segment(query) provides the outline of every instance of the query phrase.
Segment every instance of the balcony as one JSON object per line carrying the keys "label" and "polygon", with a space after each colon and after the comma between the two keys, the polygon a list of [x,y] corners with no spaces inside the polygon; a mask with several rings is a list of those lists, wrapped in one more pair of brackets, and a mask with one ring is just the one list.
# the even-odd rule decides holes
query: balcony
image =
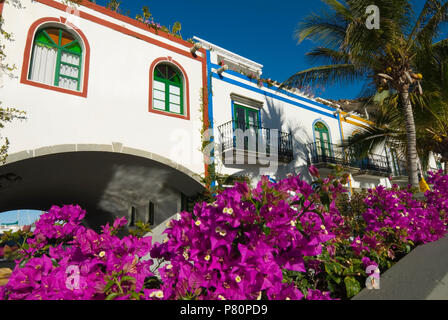
{"label": "balcony", "polygon": [[388,177],[391,173],[391,169],[387,157],[375,154],[368,155],[369,157],[362,159],[357,159],[351,149],[342,147],[334,144],[327,144],[323,146],[319,143],[312,143],[308,145],[308,157],[307,161],[308,165],[312,164],[318,168],[323,169],[332,169],[334,165],[340,165],[347,171],[353,174],[353,176],[369,178]]}
{"label": "balcony", "polygon": [[223,156],[223,162],[226,164],[249,164],[268,165],[269,161],[276,161],[286,163],[290,163],[293,159],[292,134],[272,129],[240,123],[234,121],[230,121],[219,126],[218,128],[220,139],[220,150]]}

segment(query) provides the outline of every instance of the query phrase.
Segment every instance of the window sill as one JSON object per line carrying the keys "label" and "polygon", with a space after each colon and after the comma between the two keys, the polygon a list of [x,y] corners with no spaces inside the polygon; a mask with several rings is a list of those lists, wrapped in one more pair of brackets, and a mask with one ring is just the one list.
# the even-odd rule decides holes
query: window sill
{"label": "window sill", "polygon": [[162,115],[167,116],[173,117],[186,120],[190,120],[189,114],[185,115],[173,113],[156,109],[153,109],[151,106],[149,109],[149,113],[150,112]]}
{"label": "window sill", "polygon": [[75,91],[68,89],[63,88],[49,85],[41,83],[27,79],[22,79],[20,83],[25,84],[33,86],[40,88],[54,91],[62,93],[69,94],[82,97],[87,97],[87,90],[85,89],[82,91]]}

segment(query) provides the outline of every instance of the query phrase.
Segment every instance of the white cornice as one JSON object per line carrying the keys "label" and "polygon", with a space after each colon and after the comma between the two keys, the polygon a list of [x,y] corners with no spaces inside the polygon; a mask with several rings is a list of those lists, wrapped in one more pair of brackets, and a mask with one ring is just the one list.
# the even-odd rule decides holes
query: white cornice
{"label": "white cornice", "polygon": [[227,58],[233,62],[246,66],[251,69],[253,69],[261,74],[262,69],[263,65],[257,63],[249,59],[243,57],[227,50],[195,36],[194,35],[193,39],[199,42],[205,47],[210,50],[213,50]]}

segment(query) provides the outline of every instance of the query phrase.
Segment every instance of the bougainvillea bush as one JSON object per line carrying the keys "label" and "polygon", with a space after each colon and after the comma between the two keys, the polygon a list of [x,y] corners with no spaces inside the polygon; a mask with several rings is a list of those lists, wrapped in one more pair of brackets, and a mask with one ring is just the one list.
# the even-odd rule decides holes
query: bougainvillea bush
{"label": "bougainvillea bush", "polygon": [[137,238],[133,236],[128,236],[121,239],[114,235],[120,227],[126,224],[126,219],[117,219],[112,226],[107,225],[102,228],[102,232],[98,233],[81,225],[86,212],[78,206],[69,205],[61,208],[54,206],[37,221],[33,235],[22,243],[22,258],[18,260],[12,275],[7,285],[0,289],[0,299],[107,299],[152,298],[154,290],[144,289],[144,282],[152,276],[150,268],[152,261],[141,259],[151,250],[151,237]]}
{"label": "bougainvillea bush", "polygon": [[117,231],[126,224],[125,218],[117,219],[112,226],[105,225],[100,234],[81,225],[86,212],[77,206],[53,207],[40,218],[33,233],[29,233],[20,245],[21,255],[7,286],[0,287],[0,298],[7,299],[223,299],[241,300],[254,299],[347,299],[358,293],[371,277],[368,267],[379,268],[382,272],[417,245],[437,240],[446,234],[448,201],[448,177],[439,173],[431,173],[428,179],[433,190],[426,192],[424,201],[415,200],[409,189],[376,187],[361,198],[355,196],[342,207],[339,200],[348,192],[343,186],[347,183],[347,175],[323,177],[311,166],[310,171],[315,179],[310,185],[298,176],[291,176],[275,184],[263,177],[256,188],[250,188],[247,183],[240,183],[215,195],[214,201],[197,203],[191,212],[181,212],[179,219],[171,220],[165,232],[167,237],[163,243],[151,243],[151,237],[117,236]]}

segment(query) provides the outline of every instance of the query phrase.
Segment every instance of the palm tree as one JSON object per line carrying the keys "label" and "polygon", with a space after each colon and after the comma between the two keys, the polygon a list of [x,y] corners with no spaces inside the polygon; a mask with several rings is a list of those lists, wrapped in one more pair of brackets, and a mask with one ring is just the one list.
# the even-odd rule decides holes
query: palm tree
{"label": "palm tree", "polygon": [[[422,170],[428,169],[430,153],[436,153],[442,156],[441,161],[445,163],[445,173],[448,169],[448,40],[443,40],[431,46],[428,50],[420,53],[416,60],[417,69],[421,71],[425,79],[422,83],[423,96],[411,94],[410,98],[414,107],[414,111],[416,131],[417,149],[422,166]],[[375,118],[375,123],[347,141],[343,145],[350,148],[355,146],[359,152],[359,157],[364,157],[373,150],[384,145],[392,146],[402,154],[406,154],[406,131],[404,126],[405,120],[398,105],[398,94],[387,91],[364,100],[365,104],[376,103],[377,107]]]}
{"label": "palm tree", "polygon": [[[448,19],[448,0],[427,0],[419,15],[415,16],[411,0],[322,0],[328,7],[326,11],[308,16],[299,25],[295,35],[299,43],[306,39],[317,41],[320,45],[307,53],[313,62],[323,62],[324,64],[298,72],[285,81],[283,85],[298,87],[306,85],[328,85],[336,82],[351,83],[358,81],[366,81],[366,87],[380,91],[387,90],[397,94],[399,107],[404,117],[406,137],[406,155],[408,167],[409,184],[418,188],[418,160],[416,130],[411,97],[414,92],[422,93],[421,76],[416,68],[416,60],[420,53],[430,47],[439,34],[441,24]],[[380,10],[380,29],[368,29],[366,23],[368,16],[366,9],[373,1]]]}

